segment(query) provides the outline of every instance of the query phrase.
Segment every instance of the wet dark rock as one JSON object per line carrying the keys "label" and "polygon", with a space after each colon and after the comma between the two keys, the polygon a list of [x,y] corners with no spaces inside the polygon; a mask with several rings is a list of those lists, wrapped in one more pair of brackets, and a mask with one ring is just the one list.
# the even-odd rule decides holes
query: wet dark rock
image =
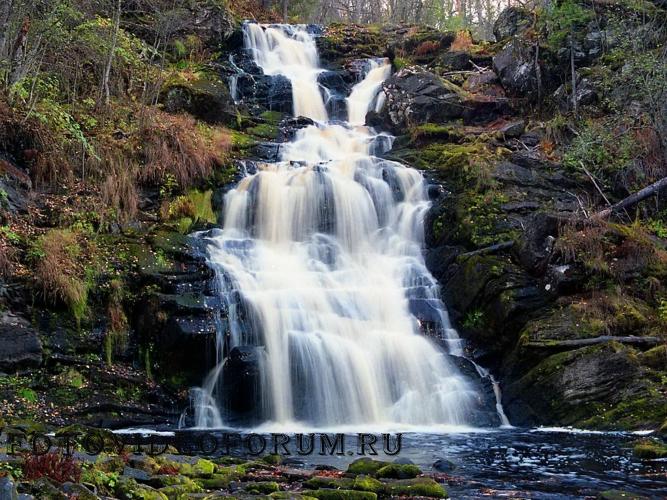
{"label": "wet dark rock", "polygon": [[590,105],[596,102],[598,98],[597,93],[590,79],[578,77],[576,93],[573,100],[571,85],[569,84],[563,84],[554,92],[553,97],[560,109],[564,112],[573,109],[573,101],[576,101],[578,106]]}
{"label": "wet dark rock", "polygon": [[21,318],[10,313],[4,313],[0,319],[0,372],[10,373],[13,372],[39,366],[42,361],[42,345],[37,331],[30,327],[29,322]]}
{"label": "wet dark rock", "polygon": [[498,130],[504,135],[505,139],[518,138],[524,133],[525,129],[525,120],[516,120],[508,123],[502,127]]}
{"label": "wet dark rock", "polygon": [[507,93],[513,96],[531,98],[536,96],[537,90],[537,79],[534,48],[523,41],[518,39],[513,39],[507,43],[493,58],[493,67],[495,72],[498,76],[503,87]]}
{"label": "wet dark rock", "polygon": [[540,275],[544,274],[554,249],[554,244],[558,233],[559,227],[564,221],[553,215],[543,212],[539,212],[524,219],[524,225],[525,229],[520,240],[517,251],[521,264],[530,272],[536,275]]}
{"label": "wet dark rock", "polygon": [[18,495],[15,483],[13,481],[10,477],[5,476],[0,478],[0,500],[18,500]]}
{"label": "wet dark rock", "polygon": [[312,119],[305,117],[296,117],[292,118],[288,118],[280,122],[280,129],[279,140],[286,142],[292,140],[295,136],[297,131],[303,128],[305,128],[315,123]]}
{"label": "wet dark rock", "polygon": [[425,123],[441,123],[454,119],[462,117],[464,112],[463,100],[455,90],[447,87],[439,77],[425,70],[413,68],[405,68],[390,77],[385,83],[383,87],[386,97],[385,105],[380,115],[390,130],[404,130],[409,127]]}
{"label": "wet dark rock", "polygon": [[438,472],[449,473],[454,471],[458,467],[453,461],[443,458],[439,458],[433,463],[432,468]]}
{"label": "wet dark rock", "polygon": [[529,11],[520,7],[508,7],[501,12],[493,27],[493,32],[497,42],[524,32],[530,27],[533,21],[533,17]]}
{"label": "wet dark rock", "polygon": [[595,414],[594,407],[601,404],[612,407],[629,398],[637,398],[641,393],[642,385],[639,368],[630,351],[607,344],[582,348],[553,355],[545,359],[517,380],[503,387],[505,408],[511,421],[519,425],[533,425],[538,422],[555,421],[566,425],[574,423],[583,416],[591,413]]}
{"label": "wet dark rock", "polygon": [[231,413],[229,423],[245,423],[250,424],[262,418],[257,411],[261,373],[260,364],[264,355],[262,347],[254,346],[238,346],[231,350],[222,372],[222,376],[225,381],[225,385],[223,399],[225,406]]}

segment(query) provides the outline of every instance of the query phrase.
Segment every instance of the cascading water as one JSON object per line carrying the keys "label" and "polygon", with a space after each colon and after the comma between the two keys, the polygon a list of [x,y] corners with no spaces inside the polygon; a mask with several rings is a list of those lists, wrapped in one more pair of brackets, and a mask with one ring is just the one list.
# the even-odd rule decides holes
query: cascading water
{"label": "cascading water", "polygon": [[[348,98],[348,123],[330,123],[318,82],[319,67],[314,39],[303,27],[245,24],[245,45],[265,74],[286,76],[292,84],[294,115],[310,117],[317,123],[299,130],[292,142],[283,145],[280,162],[262,164],[254,175],[245,176],[225,197],[223,229],[202,233],[210,265],[216,270],[220,291],[227,308],[228,328],[218,335],[218,363],[201,388],[196,405],[196,425],[204,428],[224,425],[224,354],[234,347],[257,346],[260,397],[253,411],[257,421],[286,425],[297,423],[320,427],[360,424],[387,428],[398,425],[466,424],[479,398],[471,385],[458,371],[451,356],[461,356],[460,341],[438,296],[437,284],[424,265],[422,254],[424,216],[429,207],[422,176],[418,171],[373,155],[387,143],[387,138],[364,126],[366,112],[376,104],[381,85],[391,72],[387,61],[373,63],[362,81],[355,86]],[[447,353],[424,333],[446,340]]]}

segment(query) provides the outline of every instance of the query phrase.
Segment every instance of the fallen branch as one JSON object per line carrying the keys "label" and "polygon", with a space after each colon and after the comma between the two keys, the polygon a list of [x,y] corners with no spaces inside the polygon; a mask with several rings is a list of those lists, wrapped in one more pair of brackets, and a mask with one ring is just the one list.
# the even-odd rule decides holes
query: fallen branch
{"label": "fallen branch", "polygon": [[468,258],[473,256],[491,254],[510,248],[514,245],[514,241],[507,241],[499,243],[486,247],[473,251],[464,253],[459,255],[459,258]]}
{"label": "fallen branch", "polygon": [[659,344],[664,341],[657,337],[617,336],[611,336],[607,335],[593,338],[570,340],[553,340],[528,342],[525,346],[531,348],[564,349],[571,349],[593,345],[601,344],[614,341],[625,344],[651,346]]}
{"label": "fallen branch", "polygon": [[667,176],[654,183],[629,196],[615,204],[605,209],[598,212],[590,217],[593,219],[604,219],[615,213],[632,206],[657,193],[664,189],[667,189]]}

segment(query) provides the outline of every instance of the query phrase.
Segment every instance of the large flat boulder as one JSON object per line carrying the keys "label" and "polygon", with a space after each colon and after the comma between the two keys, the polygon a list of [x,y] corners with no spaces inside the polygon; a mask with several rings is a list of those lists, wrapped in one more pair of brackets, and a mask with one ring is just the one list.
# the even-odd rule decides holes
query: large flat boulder
{"label": "large flat boulder", "polygon": [[0,319],[0,372],[10,373],[19,370],[35,367],[40,365],[42,361],[42,346],[37,331],[30,327],[27,321],[22,318],[6,313]]}

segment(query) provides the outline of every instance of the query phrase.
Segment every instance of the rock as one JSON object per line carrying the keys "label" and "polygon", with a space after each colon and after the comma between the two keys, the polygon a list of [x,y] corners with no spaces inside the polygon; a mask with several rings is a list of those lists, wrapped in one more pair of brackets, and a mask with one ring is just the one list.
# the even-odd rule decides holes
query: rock
{"label": "rock", "polygon": [[442,458],[439,458],[433,463],[432,468],[438,472],[449,473],[454,471],[458,467],[455,463],[450,460]]}
{"label": "rock", "polygon": [[501,127],[499,131],[502,133],[505,139],[518,138],[524,133],[525,129],[525,120],[516,120],[508,123]]}
{"label": "rock", "polygon": [[414,463],[411,459],[404,457],[399,457],[394,460],[393,463],[398,464],[409,465],[413,465]]}
{"label": "rock", "polygon": [[151,476],[149,473],[143,470],[125,466],[122,472],[123,476],[133,479],[139,482],[146,482],[150,480]]}
{"label": "rock", "polygon": [[317,498],[323,500],[377,500],[377,494],[370,492],[347,490],[321,489],[323,490],[317,490],[311,491],[307,490],[302,492],[305,496]]}
{"label": "rock", "polygon": [[18,495],[17,491],[16,486],[11,477],[6,476],[4,477],[0,477],[0,500],[18,500]]}
{"label": "rock", "polygon": [[261,380],[260,362],[264,354],[263,347],[253,346],[237,346],[232,349],[222,372],[222,377],[225,382],[225,388],[223,396],[226,405],[234,415],[229,422],[240,422],[250,424],[263,417],[256,410],[260,395],[258,391]]}
{"label": "rock", "polygon": [[67,482],[62,485],[61,489],[65,493],[71,498],[75,498],[78,500],[99,500],[99,496],[82,484]]}
{"label": "rock", "polygon": [[160,99],[166,111],[174,113],[188,112],[197,118],[212,124],[222,123],[228,125],[235,125],[237,118],[237,109],[226,85],[221,80],[207,79],[202,79],[194,82],[182,81],[176,81],[165,85],[160,94]]}
{"label": "rock", "polygon": [[395,479],[409,479],[414,478],[421,474],[421,471],[419,467],[413,464],[400,464],[392,463],[380,468],[376,473],[376,477],[380,478]]}
{"label": "rock", "polygon": [[[597,93],[589,79],[578,77],[577,80],[577,91],[574,99],[578,106],[594,104],[598,98]],[[571,89],[571,84],[563,84],[554,92],[553,97],[560,109],[564,112],[571,110],[573,107],[573,99]]]}
{"label": "rock", "polygon": [[633,448],[633,452],[636,457],[643,459],[659,459],[667,457],[667,444],[653,439],[642,439],[634,444]]}
{"label": "rock", "polygon": [[614,489],[615,490],[608,490],[601,492],[596,496],[597,500],[648,500],[648,497],[627,491]]}
{"label": "rock", "polygon": [[527,98],[531,98],[536,97],[537,89],[537,80],[535,64],[534,48],[523,41],[518,39],[513,39],[505,44],[505,45],[493,58],[493,67],[500,80],[502,86],[509,95]]}
{"label": "rock", "polygon": [[347,471],[348,473],[357,475],[358,474],[364,474],[371,475],[375,474],[378,470],[390,464],[386,463],[388,462],[378,461],[365,457],[356,460],[349,464]]}
{"label": "rock", "polygon": [[530,27],[533,21],[533,17],[529,11],[520,7],[508,7],[502,11],[493,26],[493,31],[496,41],[501,41],[512,36],[522,33]]}
{"label": "rock", "polygon": [[394,481],[387,484],[385,490],[388,495],[392,497],[416,497],[447,498],[447,491],[443,486],[431,478],[423,477],[418,478]]}
{"label": "rock", "polygon": [[[503,401],[510,421],[519,425],[533,425],[538,422],[542,424],[574,425],[585,419],[600,413],[597,409],[601,404],[612,408],[626,399],[641,398],[640,370],[630,350],[607,344],[603,344],[550,355],[524,374],[521,365],[535,355],[519,352],[514,362],[514,369],[518,371],[520,378],[503,387]],[[614,427],[614,421],[607,424]]]}
{"label": "rock", "polygon": [[385,106],[380,114],[386,122],[389,129],[403,131],[407,128],[426,123],[441,123],[454,119],[462,117],[464,112],[463,101],[453,85],[446,86],[444,81],[434,74],[419,68],[404,68],[390,77],[382,86],[386,96]]}
{"label": "rock", "polygon": [[27,321],[10,313],[4,313],[0,318],[0,372],[15,372],[15,371],[39,366],[42,361],[42,345],[38,334],[34,329],[30,327]]}

